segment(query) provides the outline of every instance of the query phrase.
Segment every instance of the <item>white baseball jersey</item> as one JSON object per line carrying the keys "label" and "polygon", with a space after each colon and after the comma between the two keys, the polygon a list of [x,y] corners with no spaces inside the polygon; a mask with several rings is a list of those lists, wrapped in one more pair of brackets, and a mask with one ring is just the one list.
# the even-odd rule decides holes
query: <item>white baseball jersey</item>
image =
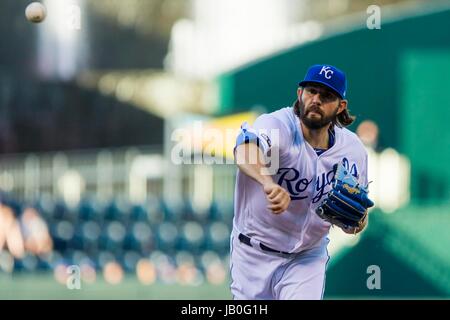
{"label": "white baseball jersey", "polygon": [[[235,191],[235,214],[233,224],[233,232],[236,237],[241,233],[269,247],[283,252],[296,253],[319,246],[327,236],[331,225],[319,217],[315,211],[330,190],[333,177],[333,165],[343,160],[346,167],[355,176],[359,178],[360,183],[367,185],[367,152],[358,137],[348,129],[335,127],[334,145],[318,156],[316,152],[303,137],[299,118],[295,114],[292,107],[287,107],[274,112],[258,117],[252,127],[244,122],[237,140],[237,145],[250,141],[257,141],[264,154],[268,156],[275,153],[275,147],[279,154],[279,167],[277,173],[272,176],[275,182],[287,190],[291,196],[291,201],[287,210],[279,215],[274,214],[267,208],[268,202],[262,186],[250,177],[238,170]],[[279,139],[274,135],[275,131],[279,133]]]}
{"label": "white baseball jersey", "polygon": [[314,150],[303,138],[300,122],[291,106],[272,113],[260,116],[251,128],[246,122],[242,126],[236,145],[253,141],[258,144],[267,158],[271,158],[271,165],[278,164],[272,176],[275,182],[282,186],[290,193],[291,201],[287,210],[279,215],[274,214],[267,208],[268,202],[262,185],[238,170],[235,193],[235,211],[230,246],[231,291],[234,299],[322,299],[324,291],[326,266],[329,259],[327,248],[329,240],[327,236],[331,225],[319,217],[315,211],[331,188],[333,176],[333,165],[342,161],[349,171],[359,178],[360,183],[367,184],[367,154],[362,144],[355,134],[348,130],[335,127],[330,136],[334,142],[327,151]]}

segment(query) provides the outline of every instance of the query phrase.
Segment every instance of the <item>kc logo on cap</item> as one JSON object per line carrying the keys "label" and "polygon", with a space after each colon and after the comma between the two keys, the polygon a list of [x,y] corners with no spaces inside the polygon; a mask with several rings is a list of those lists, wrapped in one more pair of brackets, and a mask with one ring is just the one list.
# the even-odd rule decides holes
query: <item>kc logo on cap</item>
{"label": "kc logo on cap", "polygon": [[303,81],[298,84],[303,87],[310,83],[318,83],[326,86],[332,90],[337,94],[343,99],[345,99],[347,88],[347,83],[345,73],[339,69],[331,65],[318,64],[312,66],[308,69],[307,73]]}
{"label": "kc logo on cap", "polygon": [[323,75],[321,74],[324,73],[326,74],[324,75],[326,79],[331,79],[331,78],[334,73],[334,71],[329,69],[331,69],[331,67],[327,66],[323,66],[319,74],[319,75]]}

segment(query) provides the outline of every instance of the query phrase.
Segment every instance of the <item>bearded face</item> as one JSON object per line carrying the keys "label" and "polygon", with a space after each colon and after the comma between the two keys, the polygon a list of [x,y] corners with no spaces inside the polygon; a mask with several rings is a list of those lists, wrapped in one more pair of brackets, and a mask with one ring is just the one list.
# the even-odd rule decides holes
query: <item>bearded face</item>
{"label": "bearded face", "polygon": [[336,119],[339,111],[339,103],[335,102],[339,99],[332,97],[330,97],[325,94],[325,98],[322,97],[324,94],[319,92],[321,98],[315,98],[314,96],[316,93],[316,89],[312,88],[306,87],[302,93],[301,97],[298,101],[300,113],[300,118],[304,125],[310,129],[320,129],[327,126]]}

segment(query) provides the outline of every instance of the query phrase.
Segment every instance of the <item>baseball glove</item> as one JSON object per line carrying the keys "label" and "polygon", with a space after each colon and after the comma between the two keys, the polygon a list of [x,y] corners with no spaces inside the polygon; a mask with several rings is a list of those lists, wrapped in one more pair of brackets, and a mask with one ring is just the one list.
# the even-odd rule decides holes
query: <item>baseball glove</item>
{"label": "baseball glove", "polygon": [[316,210],[316,213],[323,219],[344,229],[352,229],[359,228],[367,215],[367,209],[373,206],[374,204],[368,197],[368,187],[361,186],[358,181],[344,166],[342,162],[334,166],[335,174],[332,186],[332,190],[328,193],[327,197]]}

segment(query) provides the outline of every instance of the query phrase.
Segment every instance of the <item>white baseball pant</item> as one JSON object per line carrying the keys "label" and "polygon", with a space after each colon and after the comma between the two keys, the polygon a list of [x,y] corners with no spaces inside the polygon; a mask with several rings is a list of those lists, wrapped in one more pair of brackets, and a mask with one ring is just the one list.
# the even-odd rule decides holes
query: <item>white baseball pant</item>
{"label": "white baseball pant", "polygon": [[234,300],[323,300],[326,267],[329,260],[327,248],[330,239],[325,238],[320,246],[295,254],[288,255],[263,251],[258,242],[251,240],[251,246],[238,239],[238,235],[232,234],[231,239],[230,268],[232,281],[231,290]]}

